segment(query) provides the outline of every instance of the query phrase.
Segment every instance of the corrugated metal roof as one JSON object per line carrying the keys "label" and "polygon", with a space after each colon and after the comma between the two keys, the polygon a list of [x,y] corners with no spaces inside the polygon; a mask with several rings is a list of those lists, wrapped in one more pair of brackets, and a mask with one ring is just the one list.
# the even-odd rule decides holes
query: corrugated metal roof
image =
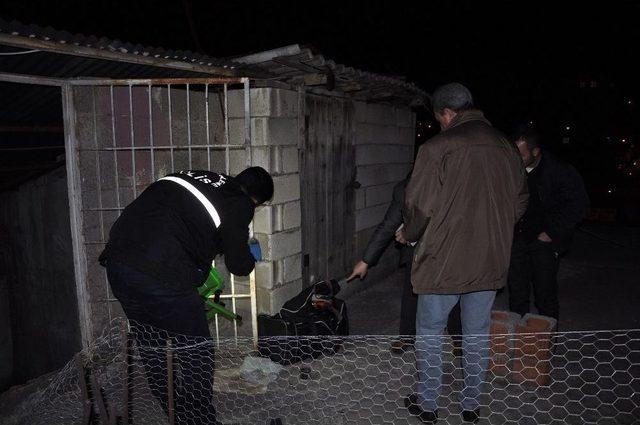
{"label": "corrugated metal roof", "polygon": [[259,68],[262,72],[273,75],[272,79],[294,83],[298,83],[313,87],[320,87],[346,93],[357,99],[372,101],[379,101],[400,102],[412,105],[421,105],[428,101],[429,95],[414,84],[406,81],[403,77],[387,76],[361,70],[338,63],[314,52],[313,48],[297,45],[292,45],[246,56],[231,58],[235,61],[243,64],[249,68]]}

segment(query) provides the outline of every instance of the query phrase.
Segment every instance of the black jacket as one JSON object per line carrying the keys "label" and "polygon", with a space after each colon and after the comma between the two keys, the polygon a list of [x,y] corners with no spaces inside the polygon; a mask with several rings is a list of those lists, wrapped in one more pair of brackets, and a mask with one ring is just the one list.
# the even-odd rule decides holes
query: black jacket
{"label": "black jacket", "polygon": [[[392,240],[394,240],[396,231],[403,222],[402,209],[404,204],[405,190],[408,178],[396,184],[393,190],[393,195],[391,203],[386,212],[383,220],[376,228],[369,241],[362,260],[370,266],[376,265],[382,255]],[[410,264],[413,251],[413,247],[398,244],[401,250],[400,259],[400,265],[406,264]]]}
{"label": "black jacket", "polygon": [[547,151],[543,151],[540,162],[529,175],[530,183],[529,187],[530,197],[529,207],[523,216],[516,225],[515,240],[523,242],[533,242],[539,233],[545,232],[550,236],[555,250],[560,253],[568,249],[577,225],[583,220],[587,212],[589,201],[581,176],[573,166],[562,161]]}
{"label": "black jacket", "polygon": [[235,275],[247,275],[253,270],[255,261],[248,247],[248,227],[253,217],[255,207],[253,202],[232,177],[211,172],[189,170],[172,174],[152,184],[124,210],[111,229],[108,243],[100,258],[100,264],[105,265],[111,260],[121,262],[172,285],[200,286],[204,281],[216,255],[224,254],[227,269]]}

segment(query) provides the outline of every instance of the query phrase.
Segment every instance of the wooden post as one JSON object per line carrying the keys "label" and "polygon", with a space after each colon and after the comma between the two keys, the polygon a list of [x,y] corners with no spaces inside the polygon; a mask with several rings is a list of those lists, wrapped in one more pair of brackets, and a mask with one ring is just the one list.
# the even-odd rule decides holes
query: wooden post
{"label": "wooden post", "polygon": [[81,402],[83,406],[83,412],[82,425],[89,425],[92,420],[92,405],[86,383],[86,373],[82,359],[81,353],[77,353],[74,357],[75,357],[75,361],[78,371],[78,381],[81,392]]}
{"label": "wooden post", "polygon": [[168,383],[167,387],[168,407],[169,425],[175,425],[175,415],[174,392],[173,365],[173,356],[171,340],[167,338],[167,377]]}
{"label": "wooden post", "polygon": [[123,320],[122,332],[124,363],[124,373],[122,409],[123,419],[122,423],[125,425],[130,425],[130,408],[129,404],[130,396],[130,355],[131,343],[128,331],[128,323]]}

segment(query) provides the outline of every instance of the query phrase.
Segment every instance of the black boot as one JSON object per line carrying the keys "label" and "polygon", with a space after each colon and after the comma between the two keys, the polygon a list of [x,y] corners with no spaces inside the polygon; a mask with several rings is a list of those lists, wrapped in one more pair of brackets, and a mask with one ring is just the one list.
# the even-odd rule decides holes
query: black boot
{"label": "black boot", "polygon": [[421,408],[418,403],[417,394],[412,394],[404,399],[405,406],[408,410],[411,415],[416,416],[424,423],[429,424],[435,424],[438,419],[438,414],[437,410],[431,411],[426,411]]}
{"label": "black boot", "polygon": [[463,410],[462,415],[463,421],[467,422],[476,423],[479,421],[480,414],[480,410],[479,408],[472,411],[468,410]]}

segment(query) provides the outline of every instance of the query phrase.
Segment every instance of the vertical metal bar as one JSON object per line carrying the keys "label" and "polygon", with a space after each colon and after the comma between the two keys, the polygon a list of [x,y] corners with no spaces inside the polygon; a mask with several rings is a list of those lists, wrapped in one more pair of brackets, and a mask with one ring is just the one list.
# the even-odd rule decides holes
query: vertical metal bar
{"label": "vertical metal bar", "polygon": [[252,165],[252,161],[251,142],[252,138],[251,129],[251,117],[250,94],[250,83],[249,78],[244,78],[242,79],[244,86],[244,109],[245,115],[244,119],[245,135],[244,145],[245,145],[246,166],[249,167]]}
{"label": "vertical metal bar", "polygon": [[116,199],[118,211],[118,215],[120,215],[121,211],[120,189],[119,184],[119,174],[118,167],[116,136],[115,118],[114,97],[114,86],[110,86],[110,106],[111,112],[112,134],[112,144],[114,149],[113,151],[115,175],[114,173],[115,181],[116,195]]}
{"label": "vertical metal bar", "polygon": [[205,84],[205,112],[206,134],[206,138],[207,166],[207,170],[211,172],[211,166],[210,143],[210,136],[209,113],[209,84]]}
{"label": "vertical metal bar", "polygon": [[122,333],[123,349],[124,375],[123,380],[122,411],[123,416],[122,423],[124,425],[129,425],[130,411],[129,412],[130,384],[131,379],[130,374],[130,341],[127,322],[123,320]]}
{"label": "vertical metal bar", "polygon": [[250,273],[249,278],[250,301],[251,309],[251,317],[253,340],[254,344],[254,348],[257,348],[258,340],[258,331],[257,312],[256,281],[255,274],[255,270]]}
{"label": "vertical metal bar", "polygon": [[[232,274],[230,274],[231,287],[232,303],[232,309],[233,313],[237,313],[236,304],[236,299],[235,280],[235,276]],[[235,319],[233,322],[234,334],[237,343],[238,331],[238,327],[237,322]]]}
{"label": "vertical metal bar", "polygon": [[81,185],[82,180],[80,175],[79,166],[78,141],[76,137],[76,131],[77,121],[73,96],[73,88],[66,83],[62,88],[63,117],[64,123],[65,149],[70,219],[70,226],[73,251],[74,269],[78,314],[83,348],[88,347],[91,339],[92,329],[89,295],[87,285],[87,262],[83,229]]}
{"label": "vertical metal bar", "polygon": [[175,425],[175,415],[174,392],[174,385],[173,362],[173,354],[171,341],[169,338],[167,341],[167,353],[166,357],[167,365],[167,383],[168,411],[169,425]]}
{"label": "vertical metal bar", "polygon": [[133,115],[132,92],[132,86],[130,85],[128,86],[129,98],[129,109],[130,127],[131,149],[132,147],[131,153],[132,167],[133,199],[137,198],[137,191],[136,170],[135,153],[135,149],[134,122]]}
{"label": "vertical metal bar", "polygon": [[192,162],[191,138],[191,129],[190,106],[190,92],[189,90],[190,86],[187,82],[186,87],[186,91],[187,113],[187,130],[188,152],[188,159],[189,169],[193,169]]}
{"label": "vertical metal bar", "polygon": [[151,95],[152,87],[150,83],[148,86],[148,104],[149,126],[150,155],[151,171],[151,176],[150,183],[152,183],[156,180],[155,169],[154,143],[153,128],[152,96]]}
{"label": "vertical metal bar", "polygon": [[227,175],[230,174],[230,158],[229,135],[229,130],[228,107],[228,85],[225,83],[223,87],[224,101],[224,125],[225,149],[225,172]]}
{"label": "vertical metal bar", "polygon": [[172,122],[172,112],[171,89],[171,84],[167,84],[168,104],[168,109],[169,131],[170,154],[171,168],[171,173],[175,172],[174,159],[173,137],[172,136],[173,131]]}

